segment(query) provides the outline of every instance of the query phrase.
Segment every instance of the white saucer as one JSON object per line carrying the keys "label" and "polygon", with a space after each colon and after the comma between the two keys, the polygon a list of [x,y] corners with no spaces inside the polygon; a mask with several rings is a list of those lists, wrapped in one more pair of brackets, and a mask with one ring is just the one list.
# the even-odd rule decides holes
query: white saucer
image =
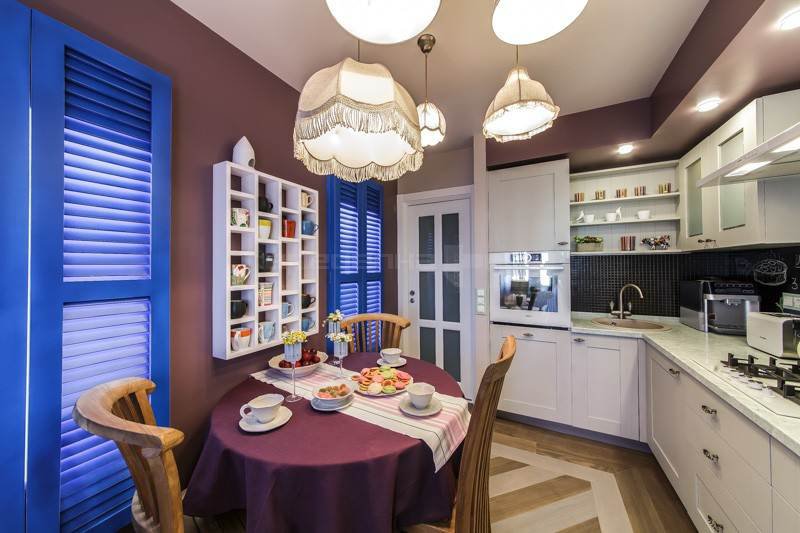
{"label": "white saucer", "polygon": [[354,401],[354,395],[351,394],[345,403],[339,405],[335,405],[329,406],[321,404],[318,399],[312,397],[311,404],[312,408],[318,411],[327,412],[337,411],[349,406]]}
{"label": "white saucer", "polygon": [[398,368],[403,366],[407,364],[407,360],[405,358],[401,357],[399,359],[396,363],[391,364],[383,360],[383,358],[382,357],[377,360],[377,364],[380,366],[388,366],[392,368]]}
{"label": "white saucer", "polygon": [[292,415],[292,411],[285,406],[280,406],[279,410],[275,418],[271,421],[267,423],[251,423],[242,418],[239,422],[239,427],[244,431],[251,433],[259,433],[268,431],[280,427],[288,422]]}
{"label": "white saucer", "polygon": [[419,409],[413,406],[410,397],[407,397],[400,401],[399,409],[410,416],[423,417],[431,416],[439,413],[443,407],[441,401],[434,396],[427,407],[423,409]]}

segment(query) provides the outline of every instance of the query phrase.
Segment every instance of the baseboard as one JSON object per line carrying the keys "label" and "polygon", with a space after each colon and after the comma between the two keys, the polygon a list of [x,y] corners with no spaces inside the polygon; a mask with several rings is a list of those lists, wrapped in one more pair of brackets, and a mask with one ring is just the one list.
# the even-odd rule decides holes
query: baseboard
{"label": "baseboard", "polygon": [[497,417],[531,426],[538,427],[564,434],[588,439],[625,448],[652,454],[652,452],[646,443],[626,438],[609,435],[564,424],[506,412],[498,411]]}

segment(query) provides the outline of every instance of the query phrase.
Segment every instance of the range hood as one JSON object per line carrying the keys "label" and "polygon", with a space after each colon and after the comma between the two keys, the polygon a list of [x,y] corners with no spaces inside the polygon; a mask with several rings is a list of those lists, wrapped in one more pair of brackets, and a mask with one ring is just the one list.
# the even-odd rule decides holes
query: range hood
{"label": "range hood", "polygon": [[704,178],[698,181],[698,188],[735,183],[793,176],[800,178],[800,123],[797,123],[726,165]]}

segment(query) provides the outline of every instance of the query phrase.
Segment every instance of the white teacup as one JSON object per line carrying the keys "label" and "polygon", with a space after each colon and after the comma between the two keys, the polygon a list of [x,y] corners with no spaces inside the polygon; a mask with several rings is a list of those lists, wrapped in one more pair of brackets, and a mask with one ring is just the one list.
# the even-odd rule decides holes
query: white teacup
{"label": "white teacup", "polygon": [[[250,423],[256,422],[263,424],[270,422],[276,417],[278,411],[284,400],[284,396],[277,394],[264,394],[251,400],[240,408],[240,416]],[[249,409],[249,412],[245,412]]]}
{"label": "white teacup", "polygon": [[395,348],[385,348],[387,349],[382,349],[380,353],[383,360],[384,361],[390,364],[394,364],[399,362],[402,354],[402,350]]}
{"label": "white teacup", "polygon": [[424,409],[429,405],[435,391],[434,386],[429,384],[420,382],[421,383],[414,383],[407,387],[407,392],[414,407],[418,409]]}
{"label": "white teacup", "polygon": [[591,223],[595,221],[595,215],[593,214],[586,214],[584,217],[584,222],[589,223]]}
{"label": "white teacup", "polygon": [[651,215],[651,211],[649,210],[640,210],[638,211],[637,212],[637,218],[640,220],[646,220],[650,219]]}
{"label": "white teacup", "polygon": [[611,213],[606,213],[605,217],[607,222],[615,222],[617,219],[617,213],[615,212],[609,212]]}

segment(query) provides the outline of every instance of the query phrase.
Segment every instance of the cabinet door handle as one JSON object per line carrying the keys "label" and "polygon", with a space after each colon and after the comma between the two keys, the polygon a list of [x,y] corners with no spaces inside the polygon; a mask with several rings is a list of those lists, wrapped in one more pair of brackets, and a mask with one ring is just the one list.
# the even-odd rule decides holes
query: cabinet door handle
{"label": "cabinet door handle", "polygon": [[574,338],[572,342],[581,343],[585,342],[585,339],[583,338]]}
{"label": "cabinet door handle", "polygon": [[672,368],[669,368],[668,371],[673,377],[676,377],[680,375],[680,370],[676,370]]}
{"label": "cabinet door handle", "polygon": [[522,335],[527,338],[533,338],[534,336],[534,334],[527,332],[526,332],[522,334]]}
{"label": "cabinet door handle", "polygon": [[719,463],[719,458],[718,454],[710,452],[709,450],[704,448],[703,451],[704,456],[710,461],[716,465]]}
{"label": "cabinet door handle", "polygon": [[558,245],[563,246],[568,244],[568,241],[561,241],[557,243]]}
{"label": "cabinet door handle", "polygon": [[713,519],[711,515],[707,515],[707,522],[710,527],[717,533],[722,533],[724,530],[724,526]]}
{"label": "cabinet door handle", "polygon": [[708,407],[707,405],[701,405],[701,410],[705,413],[711,416],[713,416],[717,415],[717,409]]}

